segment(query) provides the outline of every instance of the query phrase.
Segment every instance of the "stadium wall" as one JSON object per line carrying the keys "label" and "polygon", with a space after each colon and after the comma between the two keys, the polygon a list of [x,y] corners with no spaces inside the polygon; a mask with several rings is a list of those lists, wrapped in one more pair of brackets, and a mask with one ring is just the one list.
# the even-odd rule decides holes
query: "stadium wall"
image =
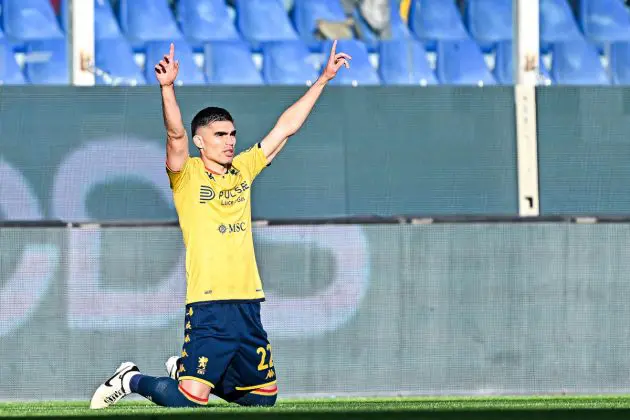
{"label": "stadium wall", "polygon": [[[256,183],[253,212],[256,219],[294,219],[291,226],[253,226],[259,262],[268,297],[262,313],[274,346],[274,358],[283,395],[542,393],[630,393],[628,346],[628,223],[583,224],[534,221],[428,224],[300,225],[301,220],[370,215],[466,216],[517,215],[517,194],[513,96],[511,88],[335,88],[326,93],[306,127]],[[0,235],[0,399],[85,399],[121,360],[134,360],[148,373],[160,375],[165,358],[179,352],[183,335],[184,252],[164,168],[164,137],[158,91],[150,88],[0,88],[0,220],[35,221],[35,226],[3,224]],[[630,214],[630,177],[626,162],[630,126],[627,88],[565,88],[538,89],[539,166],[542,215],[611,215],[623,218]],[[178,89],[186,121],[205,105],[225,106],[236,115],[241,150],[261,138],[282,111],[304,90],[297,88],[246,88]],[[116,228],[70,222],[141,221],[155,225]]]}
{"label": "stadium wall", "polygon": [[537,96],[539,133],[538,138],[539,173],[541,214],[546,215],[552,214],[591,215],[601,214],[627,216],[630,212],[630,89],[617,87],[551,87],[538,90]]}
{"label": "stadium wall", "polygon": [[[257,180],[253,211],[254,219],[304,219],[356,216],[435,215],[518,215],[513,91],[509,88],[439,87],[420,88],[329,88],[308,122],[275,163]],[[78,221],[111,220],[175,220],[175,214],[164,169],[164,134],[158,89],[148,87],[122,88],[0,87],[0,213],[0,221],[17,219]],[[545,87],[537,90],[541,215],[624,215],[630,213],[630,169],[626,157],[630,151],[630,89],[617,87]],[[304,91],[298,87],[178,88],[178,96],[187,125],[197,110],[209,105],[221,105],[232,111],[238,123],[239,151],[259,140],[272,126],[279,114]]]}
{"label": "stadium wall", "polygon": [[[254,228],[259,263],[267,295],[262,315],[273,346],[273,358],[283,396],[369,394],[451,394],[630,393],[629,327],[630,224],[509,223],[481,224],[271,226]],[[181,235],[177,227],[127,227],[91,228],[51,227],[47,228],[2,228],[0,234],[2,276],[0,295],[0,400],[25,399],[86,399],[121,361],[134,360],[147,374],[164,375],[163,361],[180,352],[183,339],[184,268]]]}
{"label": "stadium wall", "polygon": [[[254,219],[299,219],[360,216],[487,214],[517,215],[516,153],[513,91],[509,88],[368,88],[363,89],[338,87],[328,89],[303,130],[291,140],[280,158],[258,178],[253,193]],[[111,88],[0,87],[0,178],[6,189],[0,191],[0,219],[58,220],[69,221],[140,220],[169,221],[177,219],[164,167],[165,141],[159,90],[151,87]],[[195,112],[209,105],[224,106],[234,114],[238,131],[237,149],[242,150],[263,138],[284,110],[304,92],[304,88],[278,87],[200,88],[179,88],[177,93],[187,127]]]}

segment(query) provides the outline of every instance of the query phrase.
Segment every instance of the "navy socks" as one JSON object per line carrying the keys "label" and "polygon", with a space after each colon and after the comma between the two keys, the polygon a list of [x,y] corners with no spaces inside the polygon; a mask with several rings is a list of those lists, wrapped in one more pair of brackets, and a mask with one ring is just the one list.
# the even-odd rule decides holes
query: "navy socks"
{"label": "navy socks", "polygon": [[197,400],[194,396],[186,395],[185,390],[180,390],[177,381],[168,377],[152,377],[139,374],[134,376],[130,380],[130,390],[143,396],[158,405],[166,407],[197,407],[205,405],[208,401]]}

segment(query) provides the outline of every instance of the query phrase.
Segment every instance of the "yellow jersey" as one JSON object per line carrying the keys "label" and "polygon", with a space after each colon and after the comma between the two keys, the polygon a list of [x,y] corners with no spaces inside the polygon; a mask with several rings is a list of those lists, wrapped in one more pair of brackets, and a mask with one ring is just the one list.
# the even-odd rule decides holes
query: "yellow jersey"
{"label": "yellow jersey", "polygon": [[186,304],[205,301],[248,300],[264,300],[264,293],[255,257],[251,221],[251,186],[257,175],[269,164],[259,143],[236,156],[226,174],[217,176],[206,170],[203,161],[197,157],[188,157],[182,169],[176,173],[166,168],[183,237],[186,253],[186,279],[187,285]]}

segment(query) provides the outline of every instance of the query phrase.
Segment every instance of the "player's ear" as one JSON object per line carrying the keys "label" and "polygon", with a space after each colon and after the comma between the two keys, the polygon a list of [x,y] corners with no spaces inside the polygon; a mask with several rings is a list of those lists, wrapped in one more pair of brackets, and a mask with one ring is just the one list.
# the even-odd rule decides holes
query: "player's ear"
{"label": "player's ear", "polygon": [[202,149],[203,149],[203,143],[202,138],[200,135],[196,135],[193,137],[193,141],[197,148]]}

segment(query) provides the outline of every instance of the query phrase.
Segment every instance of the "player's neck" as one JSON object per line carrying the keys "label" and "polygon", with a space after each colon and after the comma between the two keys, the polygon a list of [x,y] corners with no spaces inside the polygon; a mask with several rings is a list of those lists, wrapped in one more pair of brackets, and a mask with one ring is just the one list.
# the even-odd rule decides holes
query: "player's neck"
{"label": "player's neck", "polygon": [[202,160],[204,164],[206,171],[207,171],[212,174],[218,175],[222,175],[226,174],[228,170],[230,165],[223,165],[217,162],[202,156]]}

